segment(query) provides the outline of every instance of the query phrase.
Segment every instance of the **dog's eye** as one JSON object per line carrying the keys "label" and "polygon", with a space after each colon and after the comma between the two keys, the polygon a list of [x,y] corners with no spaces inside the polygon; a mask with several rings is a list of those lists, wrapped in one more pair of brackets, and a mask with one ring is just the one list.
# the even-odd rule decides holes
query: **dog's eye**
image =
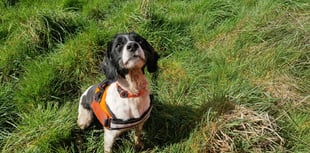
{"label": "dog's eye", "polygon": [[120,43],[116,44],[115,48],[116,47],[117,48],[121,46],[121,44]]}
{"label": "dog's eye", "polygon": [[138,39],[137,41],[140,45],[144,42],[143,41],[142,39]]}

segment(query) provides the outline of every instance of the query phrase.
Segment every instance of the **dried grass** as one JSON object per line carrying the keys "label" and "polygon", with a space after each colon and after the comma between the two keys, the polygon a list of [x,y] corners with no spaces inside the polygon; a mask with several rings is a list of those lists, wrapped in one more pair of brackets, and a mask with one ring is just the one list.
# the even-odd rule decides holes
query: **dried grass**
{"label": "dried grass", "polygon": [[206,149],[201,152],[255,152],[278,151],[283,150],[285,141],[281,136],[277,133],[279,129],[277,125],[274,120],[270,117],[268,113],[264,112],[260,113],[244,107],[240,106],[236,106],[236,109],[227,114],[223,115],[219,121],[215,124],[211,124],[211,129],[210,127],[207,129],[211,130],[210,136],[207,140],[207,145]]}
{"label": "dried grass", "polygon": [[302,96],[298,93],[297,88],[298,90],[297,80],[295,80],[291,77],[287,75],[278,75],[278,76],[271,79],[266,80],[261,82],[262,87],[263,85],[264,90],[268,92],[272,97],[277,98],[280,100],[279,105],[282,105],[290,101],[298,101],[302,99]]}

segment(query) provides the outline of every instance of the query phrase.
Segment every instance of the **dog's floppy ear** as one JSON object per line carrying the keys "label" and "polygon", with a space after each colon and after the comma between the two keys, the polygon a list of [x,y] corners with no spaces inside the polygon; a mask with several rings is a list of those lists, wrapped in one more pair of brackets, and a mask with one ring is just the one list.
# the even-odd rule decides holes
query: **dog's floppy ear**
{"label": "dog's floppy ear", "polygon": [[147,49],[146,52],[146,56],[147,60],[146,64],[148,72],[153,73],[151,72],[156,72],[158,68],[157,62],[159,58],[159,57],[158,53],[156,53],[153,47],[146,41],[145,40]]}
{"label": "dog's floppy ear", "polygon": [[101,62],[100,69],[102,70],[106,77],[106,79],[113,81],[117,80],[118,74],[117,75],[117,70],[113,63],[112,62],[112,58],[111,54],[112,48],[112,42],[108,42],[107,49],[105,56],[102,63]]}

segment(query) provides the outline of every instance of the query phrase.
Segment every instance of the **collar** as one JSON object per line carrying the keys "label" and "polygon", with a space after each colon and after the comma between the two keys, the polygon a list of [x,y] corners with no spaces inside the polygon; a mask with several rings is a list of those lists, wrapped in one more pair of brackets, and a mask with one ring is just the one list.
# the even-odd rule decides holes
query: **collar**
{"label": "collar", "polygon": [[121,98],[135,98],[140,96],[144,94],[145,92],[145,90],[144,89],[139,91],[139,93],[135,94],[133,94],[124,89],[117,83],[116,84],[118,93],[119,93]]}

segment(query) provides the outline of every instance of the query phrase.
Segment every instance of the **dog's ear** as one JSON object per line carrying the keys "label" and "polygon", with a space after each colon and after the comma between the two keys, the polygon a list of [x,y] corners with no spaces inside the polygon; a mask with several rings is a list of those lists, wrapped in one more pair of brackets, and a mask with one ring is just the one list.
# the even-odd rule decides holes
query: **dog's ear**
{"label": "dog's ear", "polygon": [[148,72],[153,73],[151,72],[156,72],[158,68],[157,62],[158,63],[159,56],[157,52],[155,52],[154,48],[146,41],[145,40],[146,44],[146,48],[147,46],[146,52],[146,56],[147,60],[146,64]]}
{"label": "dog's ear", "polygon": [[107,50],[104,58],[103,61],[100,66],[101,71],[105,74],[106,78],[107,79],[113,81],[117,80],[118,74],[117,75],[117,70],[115,66],[112,62],[112,58],[111,54],[112,50],[112,42],[108,42],[107,46]]}

